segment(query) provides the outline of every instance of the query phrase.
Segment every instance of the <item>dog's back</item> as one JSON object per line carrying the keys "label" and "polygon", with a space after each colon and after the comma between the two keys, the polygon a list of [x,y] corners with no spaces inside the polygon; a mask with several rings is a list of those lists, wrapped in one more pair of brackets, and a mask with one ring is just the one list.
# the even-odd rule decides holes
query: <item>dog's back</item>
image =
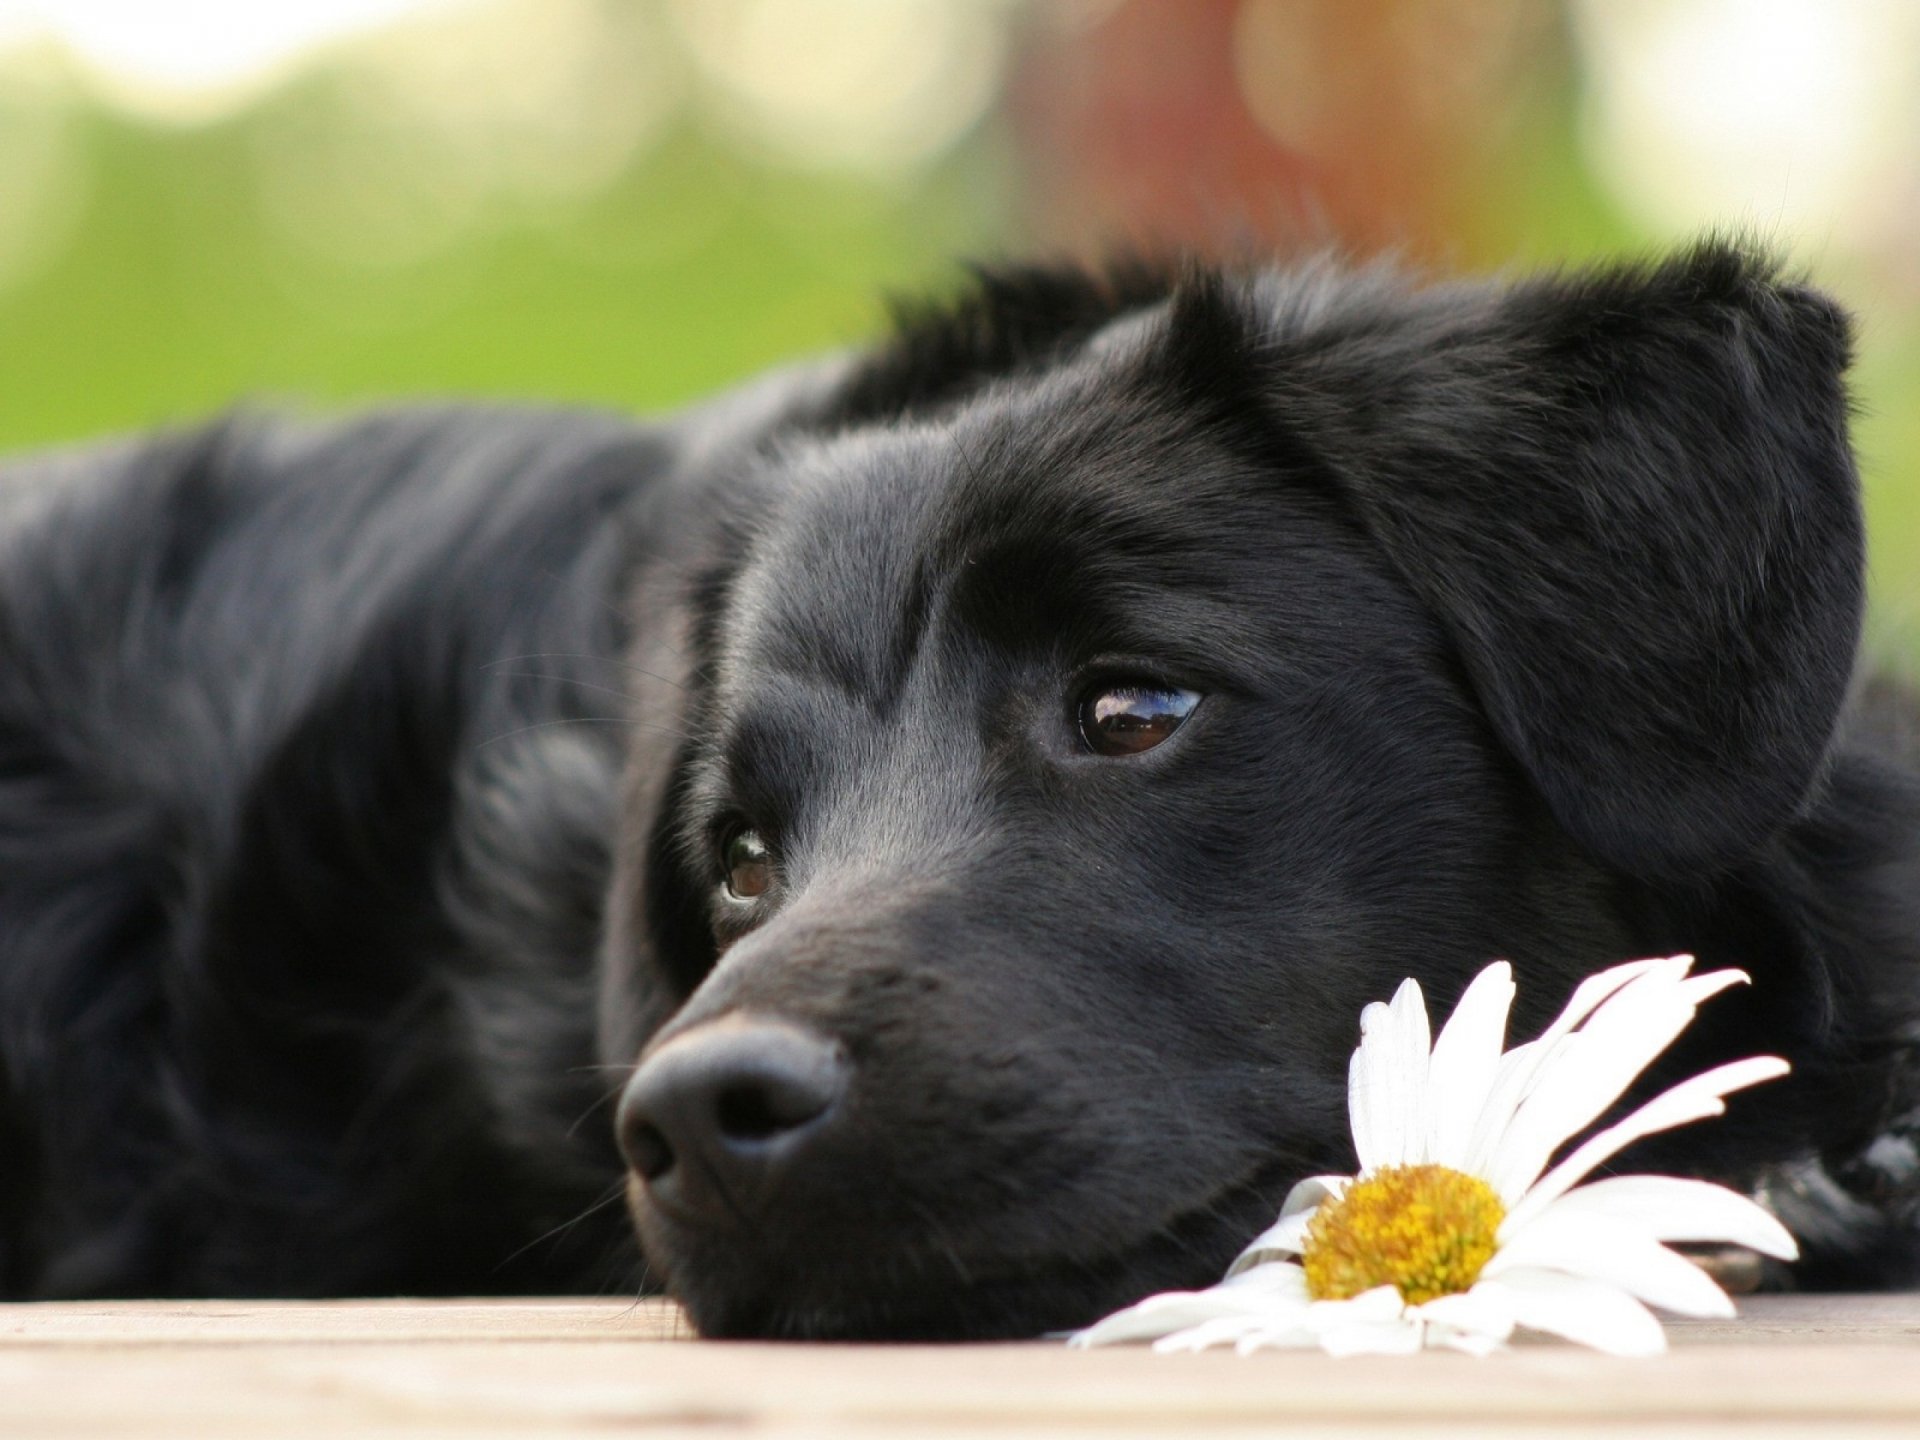
{"label": "dog's back", "polygon": [[596,416],[445,411],[310,428],[241,418],[199,433],[74,455],[0,474],[13,506],[0,539],[0,1052],[5,1061],[3,1285],[9,1294],[332,1293],[344,1290],[552,1287],[590,1273],[618,1226],[514,1260],[526,1243],[599,1199],[611,1170],[604,1122],[556,1133],[547,1116],[588,1110],[606,1087],[577,1065],[591,1049],[590,979],[619,745],[620,578],[645,548],[629,527],[670,455],[666,438]]}

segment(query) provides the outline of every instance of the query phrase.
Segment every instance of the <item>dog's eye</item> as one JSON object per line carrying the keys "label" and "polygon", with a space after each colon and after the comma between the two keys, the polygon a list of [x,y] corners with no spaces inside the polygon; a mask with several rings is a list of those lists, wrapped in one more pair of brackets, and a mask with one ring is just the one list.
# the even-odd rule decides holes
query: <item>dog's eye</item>
{"label": "dog's eye", "polygon": [[756,832],[744,829],[735,832],[724,844],[725,887],[729,896],[738,900],[752,900],[762,895],[772,887],[774,875],[771,856],[765,844]]}
{"label": "dog's eye", "polygon": [[1094,753],[1105,756],[1128,756],[1141,753],[1162,743],[1187,719],[1202,697],[1191,690],[1145,683],[1104,686],[1088,693],[1078,706],[1078,725],[1084,741]]}

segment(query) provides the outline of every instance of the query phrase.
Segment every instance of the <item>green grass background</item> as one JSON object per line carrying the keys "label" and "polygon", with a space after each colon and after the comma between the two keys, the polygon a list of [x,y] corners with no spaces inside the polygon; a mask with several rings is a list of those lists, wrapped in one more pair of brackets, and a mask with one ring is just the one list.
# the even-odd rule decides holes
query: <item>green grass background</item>
{"label": "green grass background", "polygon": [[[261,136],[336,124],[340,100],[323,74],[293,85],[224,123],[193,127],[146,124],[71,92],[58,99],[63,181],[45,215],[0,211],[0,224],[49,229],[24,260],[0,247],[0,450],[11,451],[205,416],[240,401],[323,409],[397,397],[464,395],[600,404],[647,412],[671,406],[788,357],[866,339],[882,325],[884,294],[952,284],[958,257],[1021,252],[1038,232],[1047,197],[1026,190],[1012,125],[996,114],[928,169],[870,180],[786,165],[728,144],[684,114],[602,190],[561,202],[488,191],[440,242],[393,264],[369,264],[302,241],[261,204]],[[1861,314],[1864,340],[1854,383],[1873,544],[1873,646],[1883,662],[1920,672],[1920,328],[1912,308],[1862,273],[1811,254],[1805,262]],[[1450,247],[1467,266],[1522,265],[1641,251],[1653,244],[1608,200],[1579,151],[1572,84],[1551,92],[1502,166],[1462,184]],[[0,87],[0,180],[19,128],[24,100]],[[362,158],[377,181],[391,137],[372,136]],[[409,183],[389,184],[403,226]]]}

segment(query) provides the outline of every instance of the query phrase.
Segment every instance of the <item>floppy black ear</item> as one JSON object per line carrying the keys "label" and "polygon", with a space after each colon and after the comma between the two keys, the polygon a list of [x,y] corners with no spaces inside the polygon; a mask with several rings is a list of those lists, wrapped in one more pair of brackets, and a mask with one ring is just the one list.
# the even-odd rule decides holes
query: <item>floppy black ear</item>
{"label": "floppy black ear", "polygon": [[1863,540],[1842,376],[1850,351],[1847,319],[1823,295],[1781,280],[1773,263],[1713,241],[1656,267],[1391,297],[1366,280],[1323,309],[1268,301],[1267,377],[1280,420],[1308,442],[1380,545],[1449,630],[1494,725],[1563,824],[1600,856],[1645,877],[1734,862],[1792,816],[1818,779],[1850,678],[1862,608]]}

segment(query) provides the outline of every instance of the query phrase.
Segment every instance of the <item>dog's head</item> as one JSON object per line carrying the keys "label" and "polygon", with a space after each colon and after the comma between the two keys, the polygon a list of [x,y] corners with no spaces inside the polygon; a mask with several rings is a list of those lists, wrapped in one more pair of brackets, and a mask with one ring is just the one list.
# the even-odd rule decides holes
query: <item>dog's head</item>
{"label": "dog's head", "polygon": [[1845,324],[1830,304],[1729,248],[1709,247],[1664,266],[1571,280],[1414,290],[1383,274],[1191,275],[1162,294],[1053,279],[993,285],[959,313],[920,325],[736,466],[714,536],[657,572],[637,601],[651,619],[607,964],[609,1056],[644,1054],[621,1112],[643,1245],[707,1333],[1000,1336],[1077,1324],[1150,1290],[1210,1282],[1301,1175],[1350,1164],[1343,1085],[1359,1007],[1415,974],[1442,1010],[1489,957],[1512,956],[1529,1000],[1550,1011],[1579,973],[1642,949],[1635,886],[1686,886],[1739,867],[1791,819],[1817,781],[1847,683],[1860,609],[1861,536],[1844,426]]}

